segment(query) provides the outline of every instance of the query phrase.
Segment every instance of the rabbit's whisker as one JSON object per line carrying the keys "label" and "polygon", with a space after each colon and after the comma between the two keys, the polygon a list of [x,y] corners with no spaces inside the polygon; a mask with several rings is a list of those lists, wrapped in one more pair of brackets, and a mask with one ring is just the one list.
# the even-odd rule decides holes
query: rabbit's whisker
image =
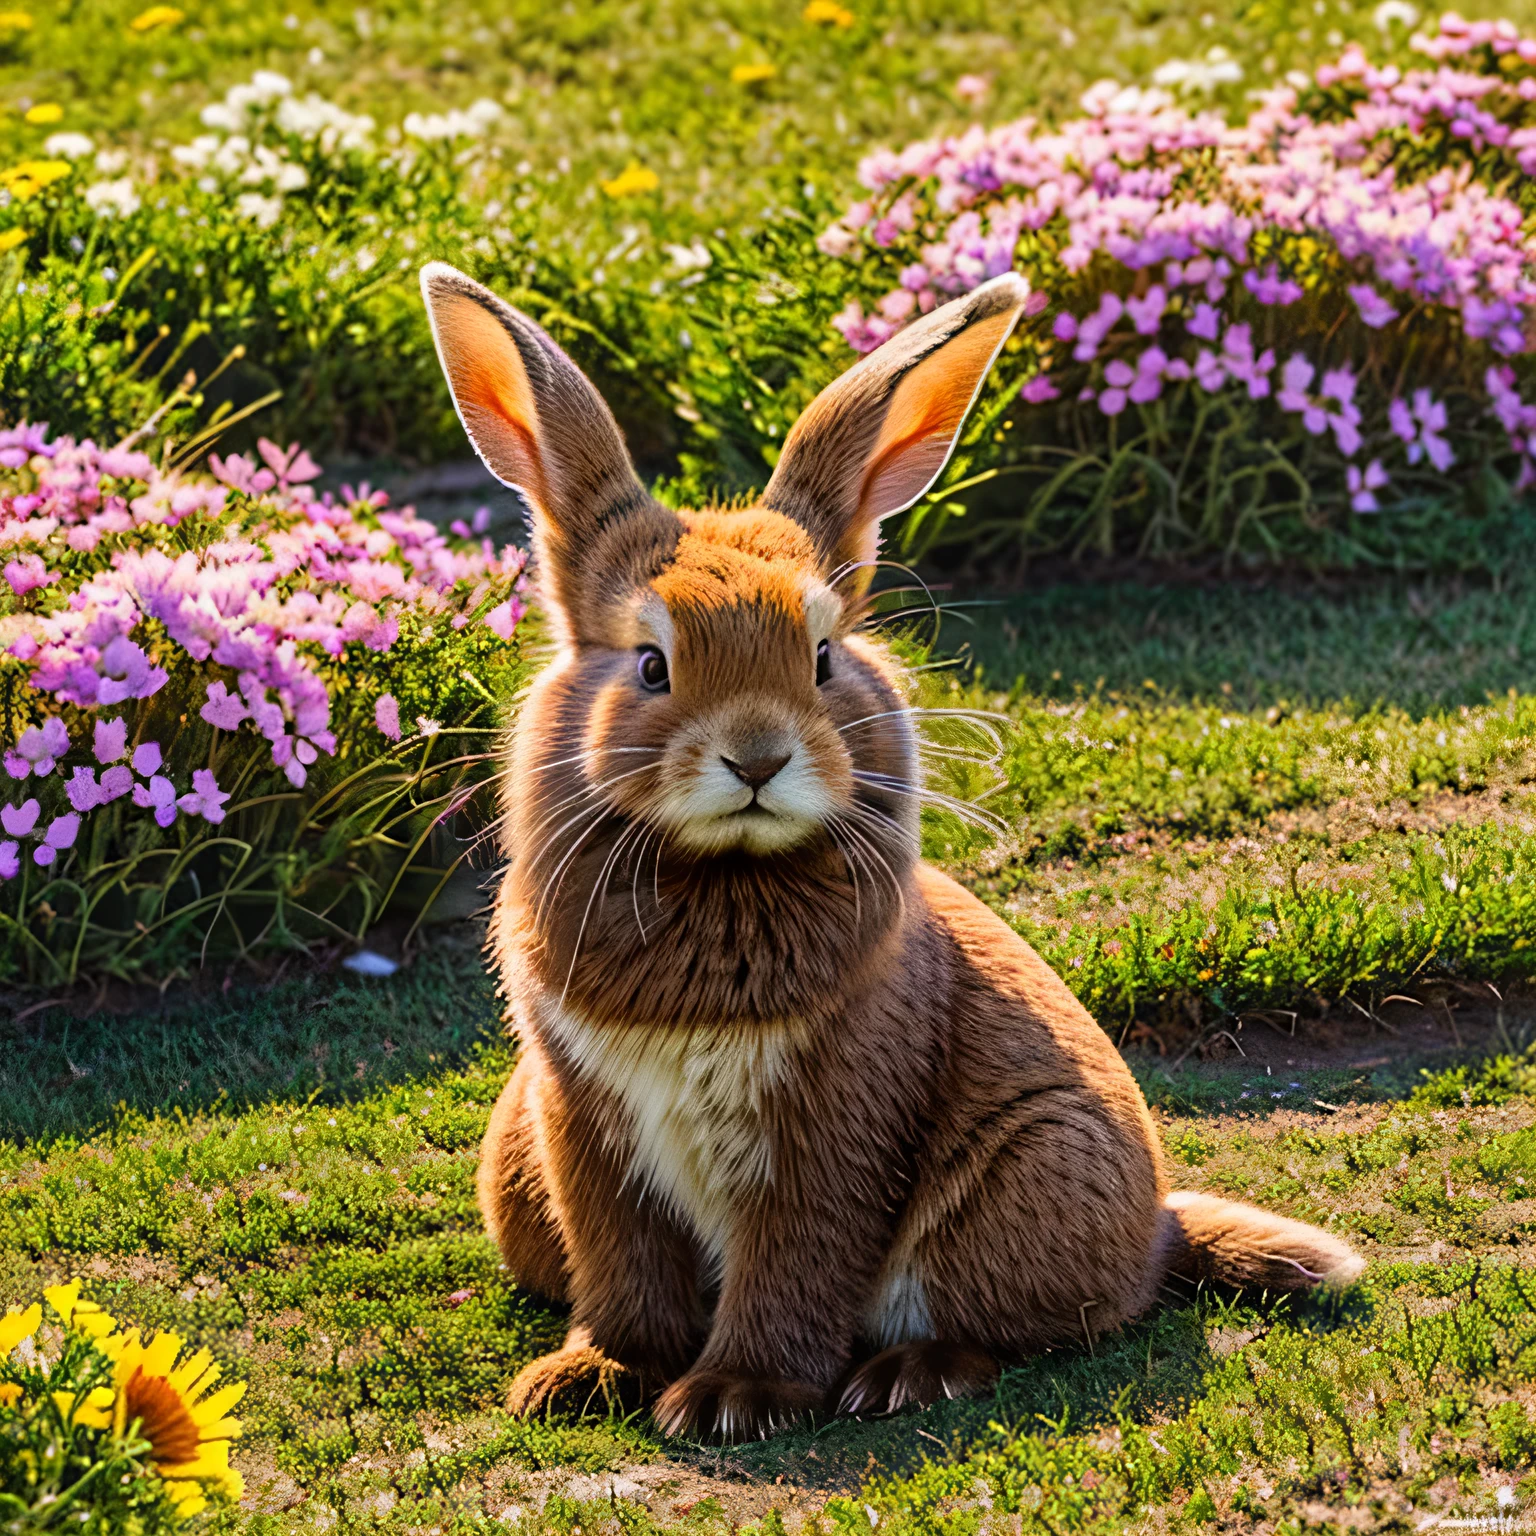
{"label": "rabbit's whisker", "polygon": [[584,940],[585,933],[595,904],[604,902],[612,872],[631,837],[643,828],[644,823],[636,821],[627,825],[613,844],[589,896],[573,949],[567,974],[560,998],[559,1006],[564,1006]]}

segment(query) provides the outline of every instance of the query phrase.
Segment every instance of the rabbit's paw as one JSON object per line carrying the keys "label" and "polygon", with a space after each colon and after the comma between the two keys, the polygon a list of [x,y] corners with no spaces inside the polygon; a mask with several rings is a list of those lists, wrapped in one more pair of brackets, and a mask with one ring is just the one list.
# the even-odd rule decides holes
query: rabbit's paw
{"label": "rabbit's paw", "polygon": [[646,1394],[644,1374],[620,1364],[593,1345],[570,1345],[532,1361],[519,1372],[507,1393],[506,1408],[515,1415],[528,1416],[549,1410],[579,1414],[589,1411],[638,1406]]}
{"label": "rabbit's paw", "polygon": [[719,1436],[729,1441],[767,1438],[784,1430],[805,1414],[823,1406],[826,1395],[819,1389],[803,1383],[707,1370],[693,1370],[672,1384],[652,1410],[659,1426],[666,1435]]}
{"label": "rabbit's paw", "polygon": [[870,1414],[894,1413],[910,1403],[924,1408],[941,1399],[980,1394],[995,1385],[999,1369],[997,1361],[984,1351],[973,1347],[939,1341],[923,1341],[899,1345],[884,1351],[858,1368],[848,1380],[839,1401],[839,1413]]}

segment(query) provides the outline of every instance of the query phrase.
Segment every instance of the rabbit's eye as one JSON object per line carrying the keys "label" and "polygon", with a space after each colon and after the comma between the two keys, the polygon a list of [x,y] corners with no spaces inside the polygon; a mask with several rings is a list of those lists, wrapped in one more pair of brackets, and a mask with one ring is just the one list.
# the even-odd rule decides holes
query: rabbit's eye
{"label": "rabbit's eye", "polygon": [[818,645],[816,652],[816,683],[818,687],[825,683],[831,677],[830,654],[830,646],[829,641],[824,639]]}
{"label": "rabbit's eye", "polygon": [[654,647],[643,647],[639,650],[637,669],[642,687],[651,692],[669,692],[669,679],[667,661],[662,651]]}

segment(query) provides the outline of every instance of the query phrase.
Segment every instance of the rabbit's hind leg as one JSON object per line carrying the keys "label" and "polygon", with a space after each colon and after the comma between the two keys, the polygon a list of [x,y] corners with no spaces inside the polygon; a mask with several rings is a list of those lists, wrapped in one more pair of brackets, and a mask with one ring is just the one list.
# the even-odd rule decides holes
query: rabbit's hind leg
{"label": "rabbit's hind leg", "polygon": [[899,1344],[886,1349],[857,1368],[849,1378],[839,1399],[838,1412],[856,1415],[894,1413],[907,1406],[926,1407],[942,1399],[978,1395],[992,1388],[999,1374],[999,1362],[991,1353],[974,1346],[937,1340],[923,1340]]}
{"label": "rabbit's hind leg", "polygon": [[478,1175],[478,1201],[490,1235],[499,1247],[508,1270],[520,1286],[558,1301],[569,1301],[568,1263],[551,1205],[549,1191],[537,1151],[534,1110],[544,1065],[535,1050],[526,1050],[493,1109],[483,1143]]}

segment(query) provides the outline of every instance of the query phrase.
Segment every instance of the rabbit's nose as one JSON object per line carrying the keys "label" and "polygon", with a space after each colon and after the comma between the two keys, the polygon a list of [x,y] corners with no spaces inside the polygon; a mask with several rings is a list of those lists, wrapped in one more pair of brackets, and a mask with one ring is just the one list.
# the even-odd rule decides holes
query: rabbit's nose
{"label": "rabbit's nose", "polygon": [[755,791],[765,785],[791,760],[792,752],[755,755],[743,761],[738,761],[722,754],[720,760],[739,780]]}

